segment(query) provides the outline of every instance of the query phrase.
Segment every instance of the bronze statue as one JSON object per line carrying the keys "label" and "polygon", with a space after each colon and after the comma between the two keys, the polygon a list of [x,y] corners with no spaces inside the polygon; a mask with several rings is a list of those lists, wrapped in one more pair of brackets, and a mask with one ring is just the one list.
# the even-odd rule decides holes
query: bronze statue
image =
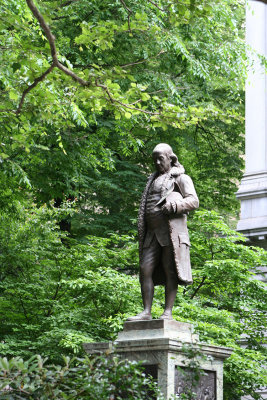
{"label": "bronze statue", "polygon": [[140,263],[140,280],[144,311],[128,320],[132,321],[139,320],[150,320],[152,303],[154,292],[154,285],[165,285],[165,309],[160,319],[172,319],[172,310],[178,288],[178,284],[185,285],[192,283],[192,279],[189,249],[190,245],[187,227],[187,215],[189,211],[196,209],[200,204],[191,178],[184,173],[184,169],[168,144],[160,143],[153,149],[153,160],[157,171],[149,177],[141,201],[138,220]]}

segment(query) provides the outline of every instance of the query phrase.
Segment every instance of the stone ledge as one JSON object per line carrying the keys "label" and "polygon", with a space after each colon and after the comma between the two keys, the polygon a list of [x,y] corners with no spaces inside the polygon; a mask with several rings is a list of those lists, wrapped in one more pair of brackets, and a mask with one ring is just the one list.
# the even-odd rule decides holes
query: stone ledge
{"label": "stone ledge", "polygon": [[244,200],[249,199],[253,199],[267,196],[267,171],[261,171],[253,173],[248,173],[244,174],[240,184],[239,190],[236,193],[236,197],[239,199]]}
{"label": "stone ledge", "polygon": [[129,340],[148,339],[146,340],[153,339],[167,338],[179,340],[186,342],[195,342],[199,340],[198,335],[193,333],[193,327],[191,324],[172,320],[165,320],[155,319],[157,320],[143,321],[127,321],[124,323],[124,327],[123,331],[119,332],[116,342],[127,341]]}
{"label": "stone ledge", "polygon": [[[182,342],[177,340],[166,338],[156,338],[154,339],[130,340],[110,342],[86,343],[83,345],[86,352],[90,354],[109,353],[129,353],[142,352],[160,352],[164,351],[174,353],[181,353],[183,349],[183,346],[190,343]],[[204,343],[193,343],[192,346],[194,350],[200,350],[203,354],[212,356],[217,359],[224,359],[229,357],[232,353],[232,349],[227,347],[221,347]]]}
{"label": "stone ledge", "polygon": [[192,332],[193,328],[191,324],[174,320],[167,320],[156,319],[152,320],[146,321],[139,320],[141,321],[125,321],[123,330],[126,331],[137,330],[158,329],[164,329],[169,330],[176,329],[180,331]]}

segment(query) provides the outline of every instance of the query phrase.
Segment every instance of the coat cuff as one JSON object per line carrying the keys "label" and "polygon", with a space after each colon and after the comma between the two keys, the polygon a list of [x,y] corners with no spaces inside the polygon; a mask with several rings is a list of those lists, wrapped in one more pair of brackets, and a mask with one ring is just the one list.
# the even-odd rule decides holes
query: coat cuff
{"label": "coat cuff", "polygon": [[181,203],[177,203],[173,201],[172,203],[171,201],[172,210],[174,214],[183,214],[181,213],[185,212],[185,210],[182,201]]}

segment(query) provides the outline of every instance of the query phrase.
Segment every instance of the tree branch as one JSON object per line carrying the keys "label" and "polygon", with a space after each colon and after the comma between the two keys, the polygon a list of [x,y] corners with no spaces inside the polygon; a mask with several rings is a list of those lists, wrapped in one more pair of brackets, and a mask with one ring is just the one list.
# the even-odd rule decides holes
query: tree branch
{"label": "tree branch", "polygon": [[126,2],[125,4],[124,0],[120,0],[120,1],[125,9],[126,9],[129,14],[132,14],[132,10],[131,9],[127,7]]}
{"label": "tree branch", "polygon": [[152,59],[154,59],[161,55],[162,54],[166,53],[167,52],[163,50],[162,49],[159,53],[152,57],[150,57],[146,59],[138,60],[135,62],[130,63],[122,65],[119,66],[122,68],[127,68],[127,67],[135,65],[144,63]]}
{"label": "tree branch", "polygon": [[65,7],[75,2],[79,1],[80,0],[69,0],[64,3],[60,5],[62,6],[59,7]]}
{"label": "tree branch", "polygon": [[[55,293],[52,298],[51,300],[56,300],[58,296],[59,291],[61,288],[61,286],[58,282]],[[51,316],[54,305],[53,302],[49,310],[46,312],[45,317],[47,317]]]}
{"label": "tree branch", "polygon": [[56,67],[63,71],[67,75],[71,76],[72,78],[83,86],[88,86],[89,82],[85,81],[74,73],[74,72],[70,70],[60,63],[57,56],[57,51],[55,43],[55,37],[52,33],[48,25],[45,21],[42,15],[39,11],[35,5],[32,0],[26,0],[27,4],[31,11],[34,16],[35,16],[44,32],[47,39],[49,43],[50,47],[51,54],[53,61],[50,67],[40,76],[35,79],[33,83],[26,88],[23,92],[19,105],[15,113],[17,115],[21,112],[24,101],[27,94],[35,87],[36,87],[39,82],[43,81],[48,74]]}
{"label": "tree branch", "polygon": [[88,81],[86,81],[81,78],[72,71],[67,68],[62,64],[58,61],[57,60],[56,66],[65,73],[65,74],[70,76],[74,80],[81,84],[83,86],[89,86],[90,84],[90,82]]}
{"label": "tree branch", "polygon": [[107,94],[111,102],[114,103],[115,100],[114,100],[109,91],[107,87],[108,86],[106,86],[102,84],[98,83],[97,79],[95,83],[97,85],[95,86],[102,88]]}
{"label": "tree branch", "polygon": [[131,33],[130,21],[130,17],[132,13],[132,10],[128,7],[127,6],[125,2],[123,1],[125,0],[120,0],[120,2],[121,2],[123,6],[126,10],[128,13],[128,28]]}
{"label": "tree branch", "polygon": [[151,0],[147,0],[148,2],[152,4],[158,9],[163,12],[167,11],[159,7],[156,3]]}
{"label": "tree branch", "polygon": [[52,20],[55,21],[64,19],[69,18],[69,15],[67,15],[63,16],[53,17]]}
{"label": "tree branch", "polygon": [[43,81],[48,74],[54,69],[55,65],[53,63],[41,76],[37,77],[31,85],[30,85],[23,91],[20,102],[16,111],[15,112],[16,115],[18,115],[21,111],[26,95],[35,87],[36,87],[39,82]]}
{"label": "tree branch", "polygon": [[23,313],[28,323],[30,322],[27,312],[24,306],[24,304],[20,295],[19,296],[20,303],[23,311]]}
{"label": "tree branch", "polygon": [[131,107],[131,106],[121,102],[118,100],[114,99],[114,103],[115,102],[119,104],[128,109],[134,110],[137,111],[142,112],[149,115],[161,115],[161,113],[157,113],[145,110],[139,109],[140,108]]}
{"label": "tree branch", "polygon": [[55,37],[52,33],[48,25],[45,21],[44,18],[35,5],[32,0],[26,0],[28,6],[38,21],[44,32],[49,42],[52,57],[54,66],[55,66],[61,70],[66,74],[72,77],[75,81],[79,82],[82,86],[88,86],[89,82],[85,81],[74,73],[74,72],[70,70],[58,61],[57,52],[55,42]]}
{"label": "tree branch", "polygon": [[[129,105],[118,100],[114,98],[113,98],[108,89],[105,85],[101,84],[99,84],[96,80],[96,86],[102,88],[107,94],[110,100],[113,104],[116,103],[120,104],[121,105],[125,108],[137,111],[142,112],[146,114],[153,115],[162,115],[159,113],[157,113],[145,110],[139,109],[140,108],[131,107],[131,104],[129,104]],[[134,104],[140,101],[141,101],[141,99],[133,103],[132,104]]]}
{"label": "tree branch", "polygon": [[199,290],[204,284],[206,279],[206,276],[203,277],[201,282],[195,290],[193,294],[192,294],[190,298],[193,299]]}
{"label": "tree branch", "polygon": [[55,44],[55,38],[50,29],[48,25],[45,21],[43,17],[35,5],[32,0],[26,0],[27,4],[31,11],[34,16],[35,16],[43,30],[49,42],[52,57],[54,61],[57,61],[57,52]]}
{"label": "tree branch", "polygon": [[[17,115],[20,113],[26,96],[35,86],[40,82],[56,67],[77,82],[82,86],[88,86],[93,83],[84,80],[77,75],[72,71],[63,65],[58,59],[57,55],[57,51],[55,41],[55,37],[52,33],[49,26],[45,21],[44,18],[33,2],[33,0],[26,0],[27,4],[31,11],[38,21],[45,34],[50,46],[51,55],[53,60],[51,65],[40,77],[36,78],[32,84],[25,89],[23,93],[18,107],[16,111],[12,111]],[[112,97],[107,86],[106,86],[95,81],[96,87],[102,88],[104,92],[108,95],[109,100],[114,104],[115,103],[119,104],[125,108],[136,111],[144,113],[150,115],[161,115],[161,113],[157,113],[133,107],[118,100]],[[132,12],[125,4],[124,0],[120,0],[126,10],[130,13]],[[163,50],[154,57],[156,57],[163,53]],[[143,60],[140,62],[144,62],[147,60]]]}
{"label": "tree branch", "polygon": [[[144,63],[149,61],[158,57],[162,54],[166,53],[166,51],[165,50],[161,50],[159,53],[154,56],[150,57],[149,57],[146,59],[141,59],[130,63],[119,65],[120,68],[125,68],[136,65]],[[76,68],[93,68],[97,70],[97,68],[92,64],[80,65],[82,64],[74,64],[72,65]],[[103,64],[102,67],[105,68],[112,68],[115,66],[113,65],[107,64]],[[178,77],[180,75],[178,75],[174,77]]]}
{"label": "tree branch", "polygon": [[[199,124],[198,123],[199,128],[205,133],[206,133],[207,136],[206,137],[208,138],[208,135],[213,139],[217,147],[221,149],[223,151],[225,151],[225,148],[223,148],[216,138],[212,133],[211,131],[210,133],[210,130],[204,128],[203,125]],[[208,139],[210,146],[213,151],[212,144],[211,146],[209,139]]]}

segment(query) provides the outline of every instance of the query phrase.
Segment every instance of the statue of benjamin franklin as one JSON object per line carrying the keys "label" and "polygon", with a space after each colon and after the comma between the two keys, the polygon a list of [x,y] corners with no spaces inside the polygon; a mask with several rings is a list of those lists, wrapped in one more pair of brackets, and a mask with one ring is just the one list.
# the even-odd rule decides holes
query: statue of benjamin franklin
{"label": "statue of benjamin franklin", "polygon": [[141,201],[138,222],[140,261],[140,280],[144,311],[137,315],[128,319],[129,321],[146,320],[151,320],[151,309],[155,285],[165,285],[165,309],[160,319],[172,319],[172,310],[178,288],[178,284],[185,285],[192,283],[192,278],[189,249],[190,244],[187,226],[187,215],[189,211],[196,209],[200,204],[191,178],[187,174],[168,144],[162,143],[155,147],[152,154],[156,172],[149,177]]}

